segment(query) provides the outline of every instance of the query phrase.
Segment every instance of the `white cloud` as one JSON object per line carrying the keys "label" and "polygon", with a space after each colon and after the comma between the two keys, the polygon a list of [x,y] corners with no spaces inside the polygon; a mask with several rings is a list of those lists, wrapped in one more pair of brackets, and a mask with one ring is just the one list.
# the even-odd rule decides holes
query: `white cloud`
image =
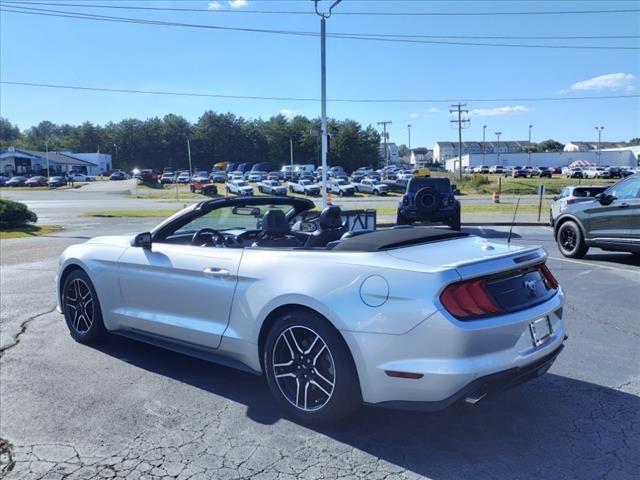
{"label": "white cloud", "polygon": [[229,0],[228,3],[231,8],[243,8],[248,6],[248,0]]}
{"label": "white cloud", "polygon": [[414,118],[414,119],[419,117],[421,115],[418,113],[411,113],[410,116],[410,118]]}
{"label": "white cloud", "polygon": [[295,116],[298,112],[294,110],[288,109],[280,109],[279,112],[280,114],[285,116],[286,117],[291,117]]}
{"label": "white cloud", "polygon": [[636,88],[634,84],[636,78],[634,75],[622,73],[610,73],[574,83],[570,86],[570,90],[586,91],[591,90],[623,90],[630,91]]}
{"label": "white cloud", "polygon": [[517,113],[525,113],[529,111],[528,107],[522,106],[503,106],[490,109],[475,109],[470,112],[471,115],[480,116],[492,116],[505,115]]}
{"label": "white cloud", "polygon": [[208,7],[206,7],[210,10],[217,10],[222,8],[222,4],[218,1],[212,1],[208,3]]}
{"label": "white cloud", "polygon": [[436,107],[432,107],[428,109],[428,113],[431,114],[436,113],[440,111],[440,109]]}

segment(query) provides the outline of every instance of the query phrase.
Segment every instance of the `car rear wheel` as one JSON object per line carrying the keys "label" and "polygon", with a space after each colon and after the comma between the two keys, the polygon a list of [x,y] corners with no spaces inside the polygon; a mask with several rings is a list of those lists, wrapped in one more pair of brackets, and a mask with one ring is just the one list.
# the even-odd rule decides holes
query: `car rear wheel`
{"label": "car rear wheel", "polygon": [[407,218],[403,215],[400,209],[398,209],[397,212],[396,225],[406,225],[410,224],[410,223]]}
{"label": "car rear wheel", "polygon": [[557,232],[556,240],[559,250],[565,257],[574,258],[582,258],[587,252],[589,248],[586,244],[579,226],[573,221],[567,221],[560,226]]}
{"label": "car rear wheel", "polygon": [[264,366],[268,383],[272,393],[282,408],[292,417],[302,422],[314,424],[332,423],[348,415],[361,404],[361,394],[356,369],[346,343],[339,334],[325,319],[315,312],[297,308],[288,312],[277,319],[267,336],[264,351]]}
{"label": "car rear wheel", "polygon": [[75,270],[66,277],[63,287],[61,303],[66,323],[73,339],[81,343],[91,343],[97,341],[107,333],[102,318],[100,306],[97,294],[93,285],[87,274],[81,270]]}

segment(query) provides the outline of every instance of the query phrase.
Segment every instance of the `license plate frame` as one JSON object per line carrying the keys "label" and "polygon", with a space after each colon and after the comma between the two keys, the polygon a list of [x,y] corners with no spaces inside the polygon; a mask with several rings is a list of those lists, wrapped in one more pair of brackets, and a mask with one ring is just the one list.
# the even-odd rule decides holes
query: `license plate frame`
{"label": "license plate frame", "polygon": [[549,316],[546,316],[533,321],[529,324],[529,328],[533,343],[534,347],[538,347],[546,343],[548,339],[552,336],[553,330]]}

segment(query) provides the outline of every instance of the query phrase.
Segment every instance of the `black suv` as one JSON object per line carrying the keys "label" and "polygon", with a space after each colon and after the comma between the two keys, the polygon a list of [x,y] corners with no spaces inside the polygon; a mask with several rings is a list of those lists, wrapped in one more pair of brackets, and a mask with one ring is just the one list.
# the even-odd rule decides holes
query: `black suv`
{"label": "black suv", "polygon": [[461,216],[460,203],[455,198],[452,186],[448,178],[414,177],[409,180],[401,202],[397,208],[397,225],[409,224],[417,221],[428,222],[441,222],[445,223],[455,230],[461,230]]}
{"label": "black suv", "polygon": [[630,252],[640,256],[640,175],[636,174],[620,181],[603,192],[595,196],[595,200],[568,205],[555,221],[554,233],[559,250],[565,257],[580,258],[585,255],[590,247],[597,247],[606,250]]}

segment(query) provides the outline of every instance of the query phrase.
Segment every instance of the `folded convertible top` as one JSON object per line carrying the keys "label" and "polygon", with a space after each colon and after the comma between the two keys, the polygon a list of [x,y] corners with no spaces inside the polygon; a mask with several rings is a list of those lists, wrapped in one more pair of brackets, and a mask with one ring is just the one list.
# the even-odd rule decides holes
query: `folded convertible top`
{"label": "folded convertible top", "polygon": [[416,228],[395,228],[379,230],[347,238],[339,242],[332,250],[335,251],[349,251],[370,252],[404,247],[414,245],[459,238],[468,236],[467,233],[441,228],[418,227]]}

